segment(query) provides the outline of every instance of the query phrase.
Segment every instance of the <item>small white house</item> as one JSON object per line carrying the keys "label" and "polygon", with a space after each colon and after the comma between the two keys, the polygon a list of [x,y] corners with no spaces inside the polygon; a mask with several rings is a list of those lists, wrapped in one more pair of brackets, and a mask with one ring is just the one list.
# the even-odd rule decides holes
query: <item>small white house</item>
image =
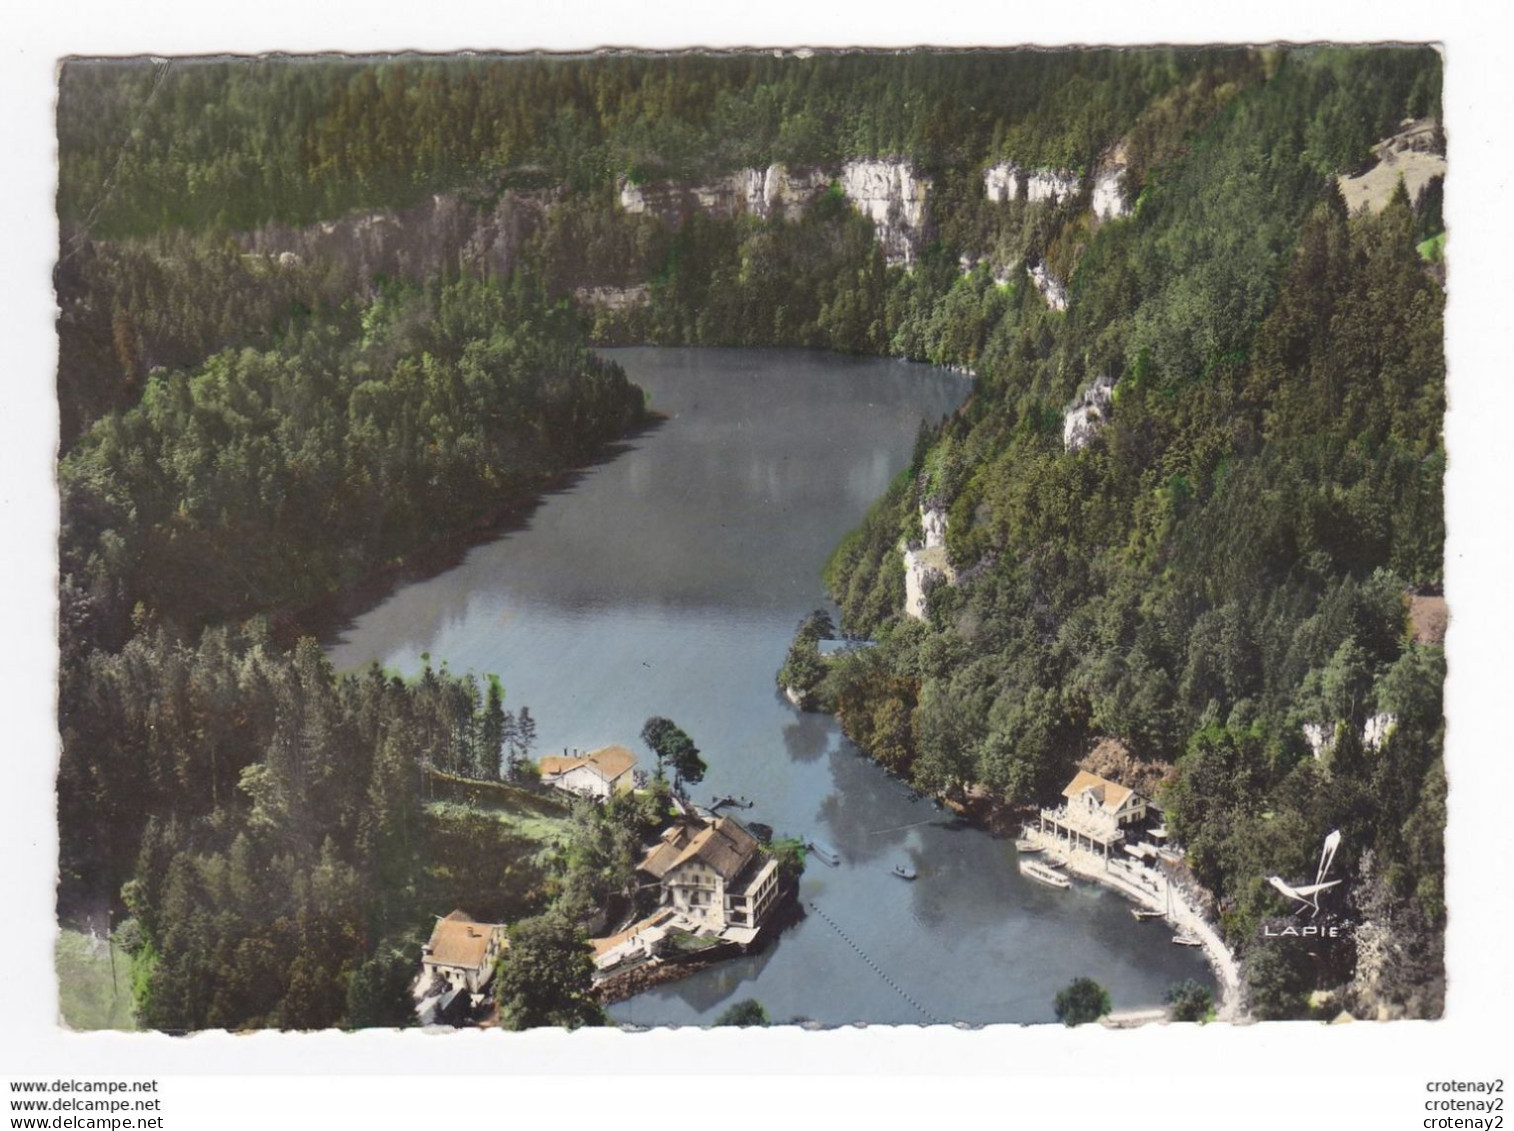
{"label": "small white house", "polygon": [[463,989],[472,994],[480,993],[491,979],[498,956],[508,945],[505,925],[478,923],[462,910],[456,910],[438,920],[430,939],[422,951],[422,975],[429,975],[433,985],[444,982],[453,989]]}
{"label": "small white house", "polygon": [[564,791],[604,801],[615,793],[631,789],[634,783],[635,755],[624,746],[611,745],[584,755],[554,755],[543,757],[539,764],[542,782]]}

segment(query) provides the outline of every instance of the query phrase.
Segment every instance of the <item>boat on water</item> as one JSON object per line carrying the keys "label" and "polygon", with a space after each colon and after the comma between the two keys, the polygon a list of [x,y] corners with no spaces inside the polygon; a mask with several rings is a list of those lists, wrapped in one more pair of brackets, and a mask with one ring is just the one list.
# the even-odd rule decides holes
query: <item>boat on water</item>
{"label": "boat on water", "polygon": [[1049,886],[1060,888],[1069,888],[1071,881],[1067,875],[1039,861],[1029,860],[1020,862],[1020,870],[1022,874]]}
{"label": "boat on water", "polygon": [[743,797],[737,797],[730,795],[714,798],[711,807],[712,811],[725,808],[751,809],[756,803]]}
{"label": "boat on water", "polygon": [[913,880],[917,878],[918,873],[914,868],[907,865],[895,865],[891,871],[895,875],[906,880]]}
{"label": "boat on water", "polygon": [[1191,947],[1197,947],[1202,946],[1202,940],[1197,936],[1188,932],[1179,932],[1173,936],[1171,941],[1177,945]]}
{"label": "boat on water", "polygon": [[1154,910],[1142,908],[1132,908],[1131,912],[1134,918],[1139,921],[1146,921],[1163,917],[1165,913],[1159,910]]}
{"label": "boat on water", "polygon": [[1022,838],[1015,841],[1015,846],[1018,853],[1025,854],[1033,854],[1043,852],[1043,846],[1031,840]]}
{"label": "boat on water", "polygon": [[823,842],[815,840],[807,841],[807,846],[812,853],[825,864],[833,867],[838,866],[841,861],[840,853]]}

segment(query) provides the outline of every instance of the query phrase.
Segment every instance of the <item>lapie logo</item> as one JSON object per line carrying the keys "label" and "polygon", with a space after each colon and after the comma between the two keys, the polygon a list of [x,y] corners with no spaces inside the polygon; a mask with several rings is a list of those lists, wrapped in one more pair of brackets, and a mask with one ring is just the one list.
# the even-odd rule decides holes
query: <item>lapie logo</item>
{"label": "lapie logo", "polygon": [[[1281,925],[1275,922],[1263,923],[1262,930],[1263,937],[1338,938],[1342,929],[1326,917],[1326,922],[1316,923],[1321,911],[1320,902],[1322,894],[1341,884],[1344,880],[1329,878],[1342,837],[1338,829],[1325,836],[1316,875],[1312,883],[1291,883],[1276,875],[1267,877],[1270,884],[1283,895],[1294,902],[1289,922]],[[1309,922],[1300,926],[1295,921],[1304,916],[1306,911]]]}

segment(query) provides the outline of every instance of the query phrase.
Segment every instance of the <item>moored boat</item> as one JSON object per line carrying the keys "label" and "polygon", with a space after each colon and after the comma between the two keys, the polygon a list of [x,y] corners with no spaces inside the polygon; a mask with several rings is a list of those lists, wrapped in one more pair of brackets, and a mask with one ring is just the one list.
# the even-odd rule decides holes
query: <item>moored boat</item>
{"label": "moored boat", "polygon": [[901,878],[908,880],[913,880],[917,878],[918,873],[914,868],[907,865],[895,865],[892,869],[892,873]]}
{"label": "moored boat", "polygon": [[1030,860],[1022,861],[1019,867],[1022,874],[1046,885],[1061,888],[1069,888],[1071,882],[1069,877],[1063,873],[1039,861]]}
{"label": "moored boat", "polygon": [[1177,945],[1191,947],[1197,947],[1202,946],[1202,940],[1197,936],[1191,933],[1185,931],[1181,931],[1172,937],[1172,942]]}
{"label": "moored boat", "polygon": [[1131,912],[1134,918],[1139,921],[1145,921],[1163,917],[1164,912],[1159,910],[1154,910],[1142,908],[1132,908]]}
{"label": "moored boat", "polygon": [[1043,852],[1043,846],[1029,839],[1022,838],[1015,841],[1015,846],[1018,853],[1025,854],[1033,854]]}
{"label": "moored boat", "polygon": [[841,858],[838,852],[823,842],[811,839],[808,843],[808,847],[813,854],[825,864],[834,867],[839,865]]}

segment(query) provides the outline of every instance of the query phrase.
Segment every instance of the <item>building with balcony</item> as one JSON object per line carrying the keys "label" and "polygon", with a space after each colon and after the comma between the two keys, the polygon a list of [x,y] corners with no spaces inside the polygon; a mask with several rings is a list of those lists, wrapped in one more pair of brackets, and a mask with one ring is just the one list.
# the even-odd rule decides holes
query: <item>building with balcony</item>
{"label": "building with balcony", "polygon": [[710,822],[687,819],[667,829],[639,867],[660,883],[663,903],[711,933],[755,932],[777,901],[778,881],[777,862],[761,849],[755,837],[734,818],[722,817]]}
{"label": "building with balcony", "polygon": [[1086,771],[1080,771],[1062,792],[1064,803],[1056,809],[1041,808],[1039,815],[1039,829],[1043,836],[1050,836],[1061,842],[1066,849],[1086,851],[1102,856],[1108,862],[1111,852],[1121,845],[1127,832],[1143,822],[1148,814],[1148,801],[1133,790]]}

